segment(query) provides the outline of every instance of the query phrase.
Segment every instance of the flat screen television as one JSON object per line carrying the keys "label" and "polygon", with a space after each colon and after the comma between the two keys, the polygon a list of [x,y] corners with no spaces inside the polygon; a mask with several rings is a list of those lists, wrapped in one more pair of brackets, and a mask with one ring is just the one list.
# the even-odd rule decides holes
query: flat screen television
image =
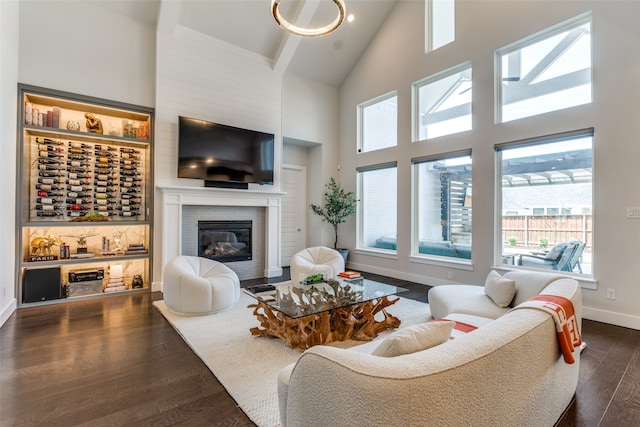
{"label": "flat screen television", "polygon": [[179,121],[179,135],[178,178],[204,179],[207,187],[248,188],[248,183],[265,184],[273,184],[274,174],[274,134],[239,128],[221,124],[180,116]]}

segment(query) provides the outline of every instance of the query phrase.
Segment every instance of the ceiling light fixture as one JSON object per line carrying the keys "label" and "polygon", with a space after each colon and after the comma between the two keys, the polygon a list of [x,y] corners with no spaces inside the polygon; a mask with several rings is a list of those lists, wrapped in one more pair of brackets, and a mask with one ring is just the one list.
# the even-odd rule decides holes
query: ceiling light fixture
{"label": "ceiling light fixture", "polygon": [[271,8],[272,14],[279,26],[292,33],[297,35],[309,37],[316,37],[326,35],[336,30],[341,25],[345,18],[345,7],[344,0],[332,0],[336,5],[338,9],[338,16],[330,23],[324,26],[315,28],[306,28],[294,25],[287,21],[281,14],[278,8],[280,0],[271,0]]}

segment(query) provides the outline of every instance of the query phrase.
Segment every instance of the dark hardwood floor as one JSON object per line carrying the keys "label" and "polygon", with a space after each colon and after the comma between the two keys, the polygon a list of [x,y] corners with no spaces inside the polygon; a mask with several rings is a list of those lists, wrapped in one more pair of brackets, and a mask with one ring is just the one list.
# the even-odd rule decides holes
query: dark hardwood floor
{"label": "dark hardwood floor", "polygon": [[[237,408],[233,400],[206,367],[152,305],[152,301],[162,297],[159,293],[130,295],[22,309],[13,314],[0,330],[0,426],[154,426],[173,425],[196,426],[253,426],[252,422]],[[640,426],[640,331],[584,320],[583,337],[589,346],[581,357],[580,380],[575,401],[559,422],[558,426]],[[428,287],[385,277],[366,274],[371,278],[411,289],[402,296],[426,302]],[[265,282],[259,279],[243,282],[243,286]],[[268,280],[274,282],[289,279],[284,276]]]}

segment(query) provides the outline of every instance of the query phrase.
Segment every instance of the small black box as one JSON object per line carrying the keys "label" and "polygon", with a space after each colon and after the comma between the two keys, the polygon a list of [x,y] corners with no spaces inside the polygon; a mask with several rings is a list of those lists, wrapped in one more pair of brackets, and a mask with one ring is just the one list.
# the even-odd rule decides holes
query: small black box
{"label": "small black box", "polygon": [[23,290],[22,301],[25,303],[32,302],[36,302],[63,298],[61,282],[61,267],[53,267],[51,268],[25,269],[23,276]]}

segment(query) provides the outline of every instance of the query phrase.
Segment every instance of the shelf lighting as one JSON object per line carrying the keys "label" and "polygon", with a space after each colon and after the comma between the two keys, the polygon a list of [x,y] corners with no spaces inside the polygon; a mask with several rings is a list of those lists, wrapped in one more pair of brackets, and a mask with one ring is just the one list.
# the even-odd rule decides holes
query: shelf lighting
{"label": "shelf lighting", "polygon": [[310,28],[306,28],[295,25],[287,21],[281,14],[278,8],[280,0],[271,0],[271,10],[274,18],[280,27],[294,34],[309,37],[316,37],[326,35],[336,30],[341,25],[345,18],[345,7],[344,0],[332,0],[336,5],[338,9],[338,16],[330,23],[322,27]]}

